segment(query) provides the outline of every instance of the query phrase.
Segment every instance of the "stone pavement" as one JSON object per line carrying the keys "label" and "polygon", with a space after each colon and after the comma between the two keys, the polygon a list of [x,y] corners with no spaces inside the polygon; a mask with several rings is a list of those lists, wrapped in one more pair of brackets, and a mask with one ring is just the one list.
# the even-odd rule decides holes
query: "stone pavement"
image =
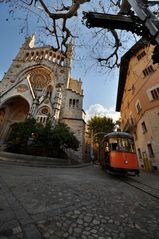
{"label": "stone pavement", "polygon": [[[108,175],[99,168],[99,166],[93,165],[81,168],[35,168],[12,165],[0,165],[0,239],[14,239],[18,238],[31,239],[62,239],[66,238],[71,239],[125,239],[143,239],[150,238],[155,239],[159,238],[159,200],[156,199],[130,186],[125,184],[117,178]],[[136,179],[156,186],[159,190],[159,175],[142,173],[141,177]]]}

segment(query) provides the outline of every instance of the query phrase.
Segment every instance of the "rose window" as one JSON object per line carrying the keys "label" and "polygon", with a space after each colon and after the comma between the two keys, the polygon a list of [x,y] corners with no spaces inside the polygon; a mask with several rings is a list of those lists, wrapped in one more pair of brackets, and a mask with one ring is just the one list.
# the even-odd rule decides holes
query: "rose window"
{"label": "rose window", "polygon": [[30,82],[33,88],[38,90],[39,89],[43,89],[45,88],[50,84],[51,80],[50,74],[45,70],[43,69],[36,69],[30,72]]}

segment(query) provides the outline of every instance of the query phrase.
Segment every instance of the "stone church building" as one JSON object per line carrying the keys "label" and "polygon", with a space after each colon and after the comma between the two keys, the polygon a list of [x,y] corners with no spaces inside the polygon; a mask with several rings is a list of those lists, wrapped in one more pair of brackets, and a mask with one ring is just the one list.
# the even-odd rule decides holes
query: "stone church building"
{"label": "stone church building", "polygon": [[73,47],[71,43],[69,44],[66,56],[64,56],[61,52],[57,51],[55,52],[51,46],[36,47],[34,44],[35,40],[35,35],[33,35],[27,39],[20,49],[7,72],[0,83],[0,142],[2,145],[6,141],[13,123],[23,121],[28,117],[34,117],[39,122],[45,124],[48,114],[51,116],[53,126],[58,122],[62,122],[67,124],[75,134],[80,142],[80,146],[77,152],[70,151],[70,156],[79,161],[83,160],[84,152],[84,136],[85,126],[83,106],[83,98],[82,81],[73,79],[70,74],[71,70],[71,64]]}

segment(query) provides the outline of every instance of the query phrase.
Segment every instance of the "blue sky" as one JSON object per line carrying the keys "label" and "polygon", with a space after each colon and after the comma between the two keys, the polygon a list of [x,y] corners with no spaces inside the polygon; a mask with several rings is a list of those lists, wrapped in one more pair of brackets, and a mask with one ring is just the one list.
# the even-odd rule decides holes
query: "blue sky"
{"label": "blue sky", "polygon": [[[98,72],[96,64],[92,63],[91,67],[87,65],[85,69],[81,64],[77,64],[73,63],[72,76],[76,79],[82,78],[81,79],[83,83],[84,97],[84,107],[83,107],[87,114],[88,119],[96,114],[101,115],[112,116],[115,120],[120,115],[115,113],[116,98],[117,94],[118,78],[118,71],[113,71],[109,73],[103,72]],[[8,18],[8,12],[6,7],[0,4],[0,30],[1,34],[0,41],[0,80],[8,69],[12,61],[15,57],[18,51],[25,39],[24,35],[20,34],[20,26],[18,20],[13,21],[10,17],[8,21],[5,20]],[[85,29],[86,35],[88,30],[90,29]]]}

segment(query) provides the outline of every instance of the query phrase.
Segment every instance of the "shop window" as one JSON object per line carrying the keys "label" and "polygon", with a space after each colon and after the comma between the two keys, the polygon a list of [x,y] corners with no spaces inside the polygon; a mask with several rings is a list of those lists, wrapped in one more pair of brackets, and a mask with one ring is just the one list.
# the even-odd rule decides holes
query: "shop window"
{"label": "shop window", "polygon": [[154,158],[154,154],[153,149],[151,144],[147,144],[148,151],[149,155],[150,158]]}

